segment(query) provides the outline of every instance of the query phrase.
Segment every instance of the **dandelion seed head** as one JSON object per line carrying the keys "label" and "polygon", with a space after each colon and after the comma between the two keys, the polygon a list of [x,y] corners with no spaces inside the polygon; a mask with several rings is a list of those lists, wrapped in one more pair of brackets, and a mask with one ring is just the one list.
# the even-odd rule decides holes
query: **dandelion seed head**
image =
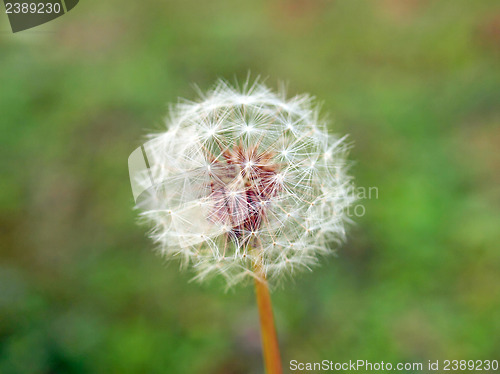
{"label": "dandelion seed head", "polygon": [[275,93],[259,82],[245,84],[243,88],[235,88],[220,80],[215,87],[195,102],[181,102],[172,107],[165,131],[150,135],[145,151],[149,162],[148,170],[135,175],[135,182],[143,187],[155,182],[154,190],[143,203],[141,216],[151,225],[150,237],[157,243],[161,253],[171,257],[181,258],[195,268],[199,281],[220,273],[230,285],[256,275],[256,267],[270,279],[316,265],[318,256],[331,252],[331,243],[340,243],[345,239],[346,210],[354,200],[351,177],[347,175],[346,157],[349,146],[344,139],[328,134],[325,123],[319,120],[318,110],[309,96],[303,95],[287,99],[283,92]]}

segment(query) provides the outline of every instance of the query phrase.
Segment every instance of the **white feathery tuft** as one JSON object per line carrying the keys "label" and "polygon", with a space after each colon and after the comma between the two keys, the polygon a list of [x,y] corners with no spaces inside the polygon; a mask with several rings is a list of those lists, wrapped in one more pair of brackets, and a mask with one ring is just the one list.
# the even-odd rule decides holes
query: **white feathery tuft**
{"label": "white feathery tuft", "polygon": [[152,179],[157,182],[153,191],[141,205],[145,209],[141,214],[152,227],[150,235],[164,255],[180,258],[184,264],[191,264],[197,273],[196,279],[201,280],[220,273],[231,286],[250,277],[274,278],[308,268],[317,263],[318,256],[332,253],[331,243],[341,244],[345,239],[345,226],[348,221],[347,210],[355,199],[352,178],[346,174],[348,146],[345,137],[329,135],[324,121],[319,119],[319,111],[310,96],[302,95],[287,99],[283,91],[277,94],[258,81],[237,89],[220,80],[214,88],[195,102],[182,101],[171,108],[166,131],[150,135],[148,145],[149,169],[135,175],[135,184],[147,186]]}

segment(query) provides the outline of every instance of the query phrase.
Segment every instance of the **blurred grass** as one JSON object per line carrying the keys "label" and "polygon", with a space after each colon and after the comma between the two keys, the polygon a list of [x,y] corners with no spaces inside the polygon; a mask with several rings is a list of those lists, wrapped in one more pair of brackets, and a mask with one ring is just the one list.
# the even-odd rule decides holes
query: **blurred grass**
{"label": "blurred grass", "polygon": [[349,133],[356,146],[352,152],[357,186],[377,186],[380,198],[362,201],[366,209],[337,258],[325,260],[321,268],[298,277],[273,293],[285,365],[292,358],[300,361],[364,359],[387,362],[456,359],[498,359],[500,328],[500,229],[500,4],[496,1],[363,1],[303,0],[183,2],[82,2],[69,14],[49,24],[17,35],[10,34],[5,14],[0,17],[0,146],[2,177],[0,181],[0,373],[262,373],[256,311],[251,286],[224,293],[219,281],[202,286],[188,282],[192,275],[157,257],[137,221],[128,180],[127,158],[148,130],[160,127],[169,103],[180,97],[194,98],[193,82],[206,90],[218,77],[244,79],[249,71],[267,78],[269,86],[286,80],[291,94],[309,92],[319,98],[332,119],[332,132]]}

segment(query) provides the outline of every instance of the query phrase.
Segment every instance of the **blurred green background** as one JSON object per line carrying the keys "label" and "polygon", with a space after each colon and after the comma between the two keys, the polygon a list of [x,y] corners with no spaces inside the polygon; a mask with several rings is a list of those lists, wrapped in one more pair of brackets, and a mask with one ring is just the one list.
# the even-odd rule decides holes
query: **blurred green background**
{"label": "blurred green background", "polygon": [[332,133],[349,133],[356,146],[351,153],[357,186],[378,188],[378,197],[361,201],[367,213],[357,219],[345,246],[315,271],[300,275],[273,290],[273,298],[285,369],[290,360],[306,361],[363,359],[389,362],[458,359],[500,359],[500,1],[337,0],[205,1],[83,1],[67,15],[43,26],[12,35],[2,5],[0,17],[0,249],[0,373],[262,373],[257,311],[252,287],[239,287],[226,293],[218,280],[203,286],[189,282],[193,274],[157,256],[144,228],[137,225],[126,161],[148,131],[160,128],[169,102],[197,96],[192,84],[208,89],[218,77],[243,80],[249,72],[266,77],[266,83],[275,88],[280,80],[287,82],[290,94],[308,92],[316,96],[332,119]]}

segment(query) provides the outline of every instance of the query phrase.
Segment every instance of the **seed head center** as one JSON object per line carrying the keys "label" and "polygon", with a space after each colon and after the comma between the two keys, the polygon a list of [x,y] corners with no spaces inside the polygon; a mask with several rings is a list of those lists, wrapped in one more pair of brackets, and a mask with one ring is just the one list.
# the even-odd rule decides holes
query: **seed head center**
{"label": "seed head center", "polygon": [[229,227],[229,230],[225,230],[228,236],[235,239],[239,239],[247,237],[255,237],[265,218],[266,212],[272,200],[278,195],[281,190],[278,175],[280,166],[273,160],[275,155],[271,152],[258,150],[258,147],[245,147],[241,145],[235,145],[234,147],[223,151],[221,158],[213,161],[210,176],[210,198],[213,208],[210,214],[210,220],[224,227]]}

